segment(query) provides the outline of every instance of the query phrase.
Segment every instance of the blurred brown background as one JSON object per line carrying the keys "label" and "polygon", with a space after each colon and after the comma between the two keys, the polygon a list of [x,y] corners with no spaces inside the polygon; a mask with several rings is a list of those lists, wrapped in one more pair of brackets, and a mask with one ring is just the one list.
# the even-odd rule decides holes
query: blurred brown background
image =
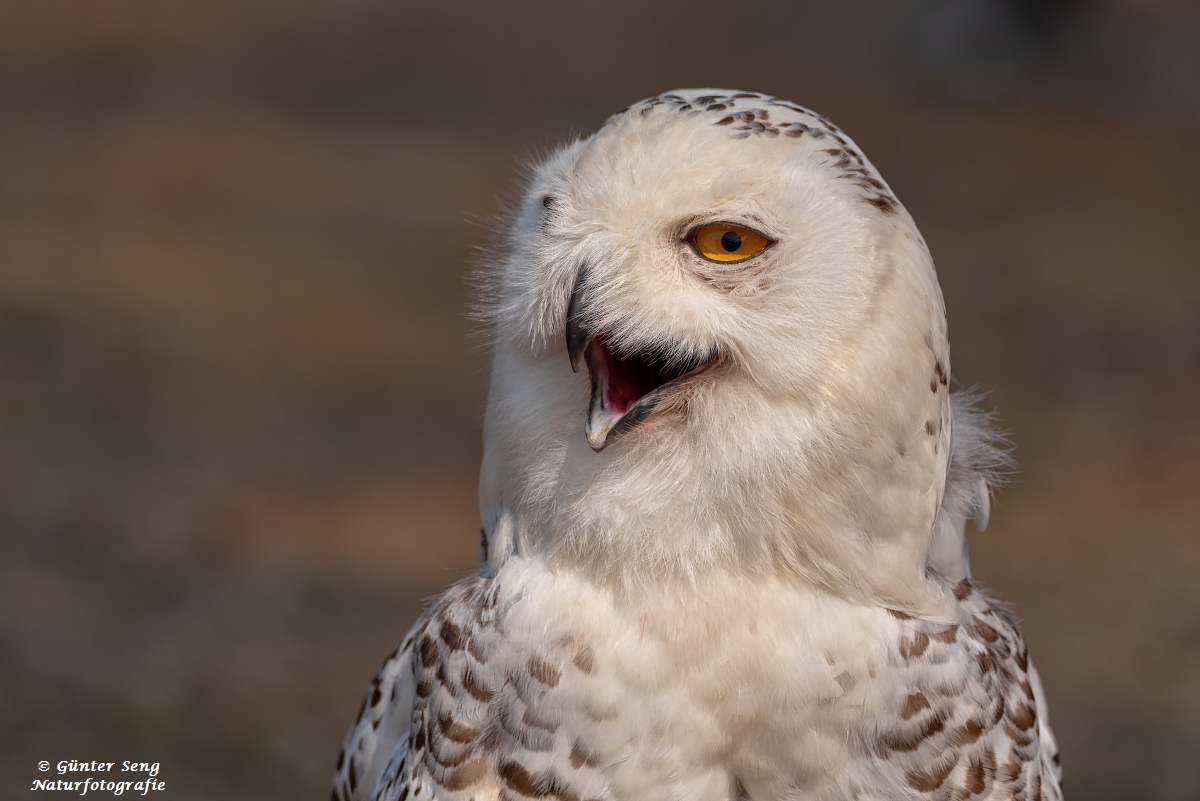
{"label": "blurred brown background", "polygon": [[1019,3],[857,2],[408,3],[401,0],[210,0],[200,3],[38,1],[0,5],[0,797],[26,794],[40,759],[160,760],[170,799],[323,799],[340,741],[371,675],[428,597],[473,565],[478,519],[474,497],[487,361],[463,314],[471,253],[497,247],[485,221],[511,196],[519,163],[637,99],[679,86],[725,86],[775,93],[832,115],[866,150],[920,223],[937,260],[950,314],[956,379],[988,390],[1016,444],[1020,470],[972,548],[976,574],[1016,606],[1049,691],[1073,800],[1200,798],[1200,270],[1200,38],[1188,3]]}

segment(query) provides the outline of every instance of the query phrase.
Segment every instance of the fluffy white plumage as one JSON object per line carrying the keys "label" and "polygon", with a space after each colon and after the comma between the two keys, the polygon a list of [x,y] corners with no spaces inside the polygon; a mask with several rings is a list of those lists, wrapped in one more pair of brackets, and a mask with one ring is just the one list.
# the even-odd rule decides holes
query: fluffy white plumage
{"label": "fluffy white plumage", "polygon": [[484,292],[495,340],[480,492],[484,542],[480,570],[436,600],[377,675],[339,761],[334,799],[690,799],[1061,799],[1057,756],[1039,683],[1013,618],[971,585],[964,533],[969,518],[986,525],[990,477],[1003,460],[981,415],[947,389],[950,364],[943,303],[930,256],[912,220],[853,142],[827,119],[786,101],[743,91],[686,90],[643,101],[613,116],[596,135],[560,149],[537,167],[514,220],[505,259],[491,266]]}

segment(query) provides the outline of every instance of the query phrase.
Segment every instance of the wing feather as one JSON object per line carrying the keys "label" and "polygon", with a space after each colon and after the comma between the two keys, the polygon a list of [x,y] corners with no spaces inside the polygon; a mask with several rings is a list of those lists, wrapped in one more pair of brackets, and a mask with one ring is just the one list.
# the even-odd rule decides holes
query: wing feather
{"label": "wing feather", "polygon": [[335,773],[332,798],[336,801],[372,801],[376,796],[376,786],[398,758],[402,761],[407,745],[416,685],[413,661],[414,646],[424,623],[423,617],[415,624],[401,643],[388,656],[369,686],[358,716],[346,736]]}

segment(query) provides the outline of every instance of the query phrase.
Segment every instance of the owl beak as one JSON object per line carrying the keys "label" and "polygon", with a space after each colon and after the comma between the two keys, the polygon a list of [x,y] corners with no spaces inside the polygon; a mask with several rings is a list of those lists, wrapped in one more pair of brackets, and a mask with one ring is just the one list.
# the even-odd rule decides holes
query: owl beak
{"label": "owl beak", "polygon": [[590,447],[597,453],[618,440],[661,408],[660,402],[669,390],[670,386],[661,386],[636,400],[626,407],[618,398],[625,393],[621,391],[622,379],[619,373],[621,361],[608,347],[603,337],[593,337],[588,341],[584,354],[591,380],[591,394],[585,431],[585,435]]}
{"label": "owl beak", "polygon": [[595,333],[584,321],[582,275],[573,289],[567,313],[566,328],[566,343],[572,370],[578,373],[586,363],[589,372],[591,393],[585,430],[586,439],[593,450],[599,452],[651,417],[676,405],[681,388],[697,376],[725,360],[718,350],[687,363],[667,365],[652,353],[618,353],[603,333]]}
{"label": "owl beak", "polygon": [[572,291],[567,313],[566,328],[566,343],[573,372],[579,373],[584,364],[584,352],[592,331],[583,323],[583,303],[582,298],[583,272],[581,271]]}
{"label": "owl beak", "polygon": [[606,382],[603,367],[594,357],[588,358],[592,351],[589,345],[593,331],[584,323],[583,308],[583,272],[581,271],[572,291],[567,313],[565,338],[572,371],[578,373],[586,363],[589,367],[591,394],[585,434],[589,444],[597,453],[606,446],[609,434],[619,421],[622,416],[609,414],[605,407],[604,400]]}
{"label": "owl beak", "polygon": [[605,384],[603,371],[595,369],[595,360],[587,358],[590,351],[588,346],[593,332],[585,325],[583,315],[583,271],[581,271],[572,291],[567,312],[566,327],[566,343],[572,371],[578,373],[587,362],[591,381],[591,394],[588,417],[585,432],[589,446],[598,452],[606,446],[609,434],[621,417],[608,414],[604,404]]}

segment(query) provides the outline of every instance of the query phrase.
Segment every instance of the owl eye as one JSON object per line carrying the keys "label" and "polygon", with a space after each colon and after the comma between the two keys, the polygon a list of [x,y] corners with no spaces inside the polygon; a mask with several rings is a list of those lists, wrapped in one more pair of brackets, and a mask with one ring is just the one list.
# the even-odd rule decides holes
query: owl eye
{"label": "owl eye", "polygon": [[735,262],[747,259],[761,252],[770,246],[773,242],[757,232],[742,227],[724,223],[715,223],[697,227],[688,235],[688,240],[701,256],[711,261],[724,262]]}

